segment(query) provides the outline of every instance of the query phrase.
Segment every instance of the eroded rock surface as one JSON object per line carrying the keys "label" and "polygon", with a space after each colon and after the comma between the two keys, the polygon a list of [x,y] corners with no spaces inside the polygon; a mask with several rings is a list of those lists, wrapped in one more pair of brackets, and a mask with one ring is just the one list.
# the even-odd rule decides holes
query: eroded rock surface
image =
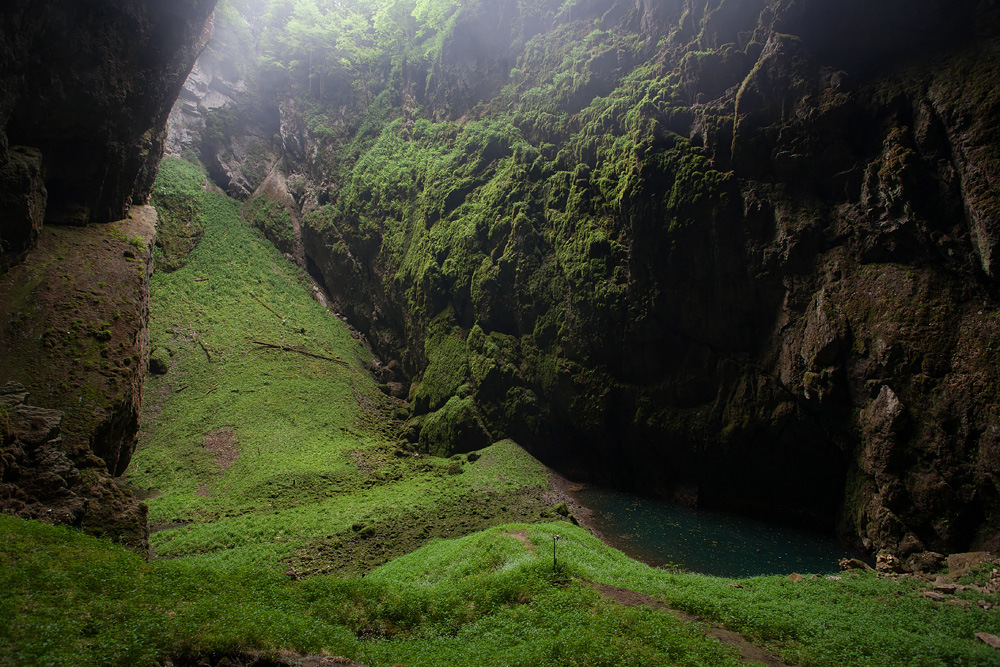
{"label": "eroded rock surface", "polygon": [[[145,523],[138,523],[139,503],[119,489],[112,478],[125,472],[134,450],[148,359],[148,294],[156,216],[153,207],[132,207],[129,217],[115,223],[82,227],[43,227],[37,246],[24,261],[0,277],[0,376],[25,388],[47,424],[58,414],[58,439],[24,440],[21,430],[15,433],[24,442],[38,446],[17,463],[25,484],[36,485],[48,478],[54,495],[35,495],[31,505],[41,508],[49,497],[54,503],[51,514],[33,508],[30,513],[81,526],[95,533],[115,535],[135,546],[145,540]],[[65,488],[56,484],[57,477],[66,481]]]}
{"label": "eroded rock surface", "polygon": [[268,81],[258,74],[253,44],[260,35],[253,32],[230,5],[216,12],[212,37],[194,65],[169,115],[166,142],[166,154],[173,156],[197,156],[206,167],[213,181],[230,195],[242,200],[248,199],[261,185],[279,155],[274,139],[278,132],[277,101],[263,93],[268,92]]}
{"label": "eroded rock surface", "polygon": [[64,451],[61,431],[63,412],[29,405],[27,389],[15,382],[9,382],[0,387],[0,414],[3,418],[2,447],[0,451],[0,510],[24,518],[82,527],[92,534],[109,537],[143,553],[149,548],[145,506],[136,502],[133,496],[102,470],[95,468],[79,469]]}

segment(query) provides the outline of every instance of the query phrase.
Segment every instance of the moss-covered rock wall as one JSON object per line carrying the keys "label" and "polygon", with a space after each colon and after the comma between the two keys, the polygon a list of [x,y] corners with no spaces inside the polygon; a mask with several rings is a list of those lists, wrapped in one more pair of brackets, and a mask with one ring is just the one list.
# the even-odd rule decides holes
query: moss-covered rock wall
{"label": "moss-covered rock wall", "polygon": [[461,449],[467,439],[513,437],[569,473],[706,506],[724,507],[832,526],[870,547],[900,554],[997,546],[997,443],[996,266],[998,20],[995,2],[800,2],[795,0],[632,2],[441,2],[372,4],[368,11],[349,3],[322,14],[346,36],[321,64],[304,58],[308,38],[295,11],[274,19],[258,43],[279,97],[286,197],[272,197],[302,221],[303,260],[386,363],[380,371],[387,391],[407,395],[414,417],[400,433],[412,446],[440,453]]}

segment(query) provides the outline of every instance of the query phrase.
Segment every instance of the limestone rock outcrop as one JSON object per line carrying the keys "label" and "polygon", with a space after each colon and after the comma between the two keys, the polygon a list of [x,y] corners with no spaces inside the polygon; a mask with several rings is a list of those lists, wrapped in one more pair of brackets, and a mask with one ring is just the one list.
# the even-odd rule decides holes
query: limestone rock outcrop
{"label": "limestone rock outcrop", "polygon": [[[31,393],[31,403],[47,410],[45,419],[58,410],[59,440],[53,445],[47,437],[52,456],[33,454],[19,464],[25,478],[58,474],[49,464],[62,460],[83,475],[66,478],[67,490],[83,505],[68,509],[68,516],[53,508],[53,518],[94,528],[94,532],[120,532],[129,544],[142,544],[145,528],[133,525],[138,503],[112,481],[126,470],[135,447],[148,357],[149,279],[153,268],[152,255],[156,216],[152,206],[133,207],[126,218],[115,223],[82,227],[46,226],[41,231],[37,247],[28,254],[26,260],[0,277],[0,375]],[[104,497],[103,501],[88,496],[88,489]]]}
{"label": "limestone rock outcrop", "polygon": [[28,391],[13,381],[0,387],[0,413],[3,417],[0,452],[0,511],[31,519],[80,527],[95,535],[110,537],[141,553],[148,549],[147,509],[112,478],[96,468],[79,469],[63,450],[61,427],[64,413],[31,405],[27,402]]}
{"label": "limestone rock outcrop", "polygon": [[253,45],[256,37],[231,7],[227,6],[216,12],[212,36],[196,61],[169,115],[167,127],[166,154],[177,157],[196,156],[206,167],[212,180],[230,195],[242,200],[248,199],[262,183],[279,155],[275,143],[279,123],[277,103],[269,92],[267,79],[258,73]]}

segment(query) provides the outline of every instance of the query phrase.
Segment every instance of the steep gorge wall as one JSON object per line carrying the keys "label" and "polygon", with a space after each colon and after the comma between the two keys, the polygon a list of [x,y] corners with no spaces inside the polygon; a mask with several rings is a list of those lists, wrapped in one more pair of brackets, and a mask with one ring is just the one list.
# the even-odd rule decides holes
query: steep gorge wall
{"label": "steep gorge wall", "polygon": [[305,261],[326,286],[333,301],[389,363],[380,370],[388,391],[408,399],[415,415],[400,434],[405,445],[445,454],[511,436],[568,472],[685,501],[831,525],[865,545],[899,554],[1000,547],[996,524],[1000,457],[996,259],[1000,45],[996,2],[864,2],[594,0],[574,3],[541,2],[528,14],[513,2],[468,3],[432,61],[410,61],[383,76],[384,90],[327,93],[327,101],[287,90],[280,96],[283,204],[302,224]]}
{"label": "steep gorge wall", "polygon": [[37,3],[13,0],[0,7],[0,262],[0,450],[0,509],[20,515],[80,526],[92,533],[108,535],[142,551],[146,543],[145,508],[113,479],[124,472],[134,451],[148,356],[148,289],[157,214],[145,203],[164,147],[166,117],[197,55],[210,37],[213,0],[157,1],[143,0]]}

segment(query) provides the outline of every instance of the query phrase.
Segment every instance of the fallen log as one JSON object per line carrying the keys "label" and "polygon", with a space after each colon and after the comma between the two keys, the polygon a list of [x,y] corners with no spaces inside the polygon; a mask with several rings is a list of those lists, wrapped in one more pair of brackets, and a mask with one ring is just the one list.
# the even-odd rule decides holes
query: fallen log
{"label": "fallen log", "polygon": [[277,344],[256,340],[251,341],[257,345],[265,348],[300,354],[309,357],[335,362],[344,366],[348,366],[347,362],[340,358],[311,352],[299,346],[290,346],[281,344]]}

